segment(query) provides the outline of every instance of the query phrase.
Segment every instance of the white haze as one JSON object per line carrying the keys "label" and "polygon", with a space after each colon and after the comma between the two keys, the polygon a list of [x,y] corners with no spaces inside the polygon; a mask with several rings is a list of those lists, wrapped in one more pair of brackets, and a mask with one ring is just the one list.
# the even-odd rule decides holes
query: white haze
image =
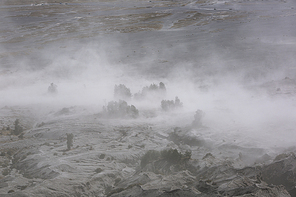
{"label": "white haze", "polygon": [[[210,128],[209,138],[216,142],[224,140],[231,142],[235,141],[244,146],[254,146],[266,148],[285,147],[294,146],[296,135],[296,108],[294,96],[271,96],[265,88],[255,88],[265,82],[283,80],[289,73],[293,78],[293,73],[288,72],[296,59],[288,54],[283,55],[288,62],[288,67],[283,61],[281,65],[264,65],[264,61],[243,62],[238,57],[231,57],[232,61],[226,58],[234,51],[225,51],[214,44],[205,48],[216,49],[199,62],[198,66],[193,62],[177,62],[175,65],[173,60],[168,63],[173,65],[168,73],[161,76],[146,75],[140,72],[146,61],[149,68],[153,64],[153,60],[161,60],[165,57],[169,59],[180,50],[189,50],[186,44],[181,44],[169,49],[165,46],[159,49],[159,54],[144,55],[140,62],[141,68],[131,67],[128,62],[118,61],[121,57],[126,56],[124,43],[119,39],[113,39],[101,37],[94,41],[80,42],[76,41],[54,44],[42,49],[36,53],[37,57],[46,60],[46,66],[39,68],[30,65],[31,61],[25,58],[13,60],[14,67],[10,69],[3,69],[0,80],[0,93],[1,107],[8,106],[49,106],[53,109],[74,106],[91,106],[91,113],[98,113],[107,102],[113,100],[113,89],[115,84],[124,84],[131,89],[132,93],[136,93],[144,87],[154,83],[164,82],[167,89],[166,99],[173,100],[177,95],[183,103],[185,109],[179,114],[190,114],[189,122],[193,120],[194,112],[198,109],[204,110],[205,114],[203,121],[204,126]],[[152,100],[141,105],[138,110],[150,108],[154,110],[160,108],[160,102]],[[51,82],[57,84],[58,94],[53,95],[47,94],[47,89]],[[245,32],[240,35],[253,39],[250,32]],[[259,72],[254,71],[255,77],[250,77],[252,68],[256,68]],[[270,37],[263,37],[262,42],[270,42]],[[239,33],[249,27],[244,26],[239,28]],[[276,59],[272,52],[268,58]],[[272,37],[279,32],[270,32]],[[232,65],[237,67],[234,69],[228,68]],[[264,73],[264,75],[258,77],[258,73]],[[259,44],[254,47],[261,52],[258,48]],[[280,56],[279,51],[275,51],[278,56]],[[267,72],[268,68],[273,70]]]}

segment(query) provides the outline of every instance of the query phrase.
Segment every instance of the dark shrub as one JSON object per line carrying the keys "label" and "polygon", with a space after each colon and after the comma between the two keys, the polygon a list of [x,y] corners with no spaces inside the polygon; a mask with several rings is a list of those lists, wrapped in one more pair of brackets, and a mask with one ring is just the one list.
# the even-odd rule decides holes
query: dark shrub
{"label": "dark shrub", "polygon": [[159,89],[165,92],[166,90],[165,84],[162,82],[160,82],[159,85]]}
{"label": "dark shrub", "polygon": [[57,93],[57,85],[53,83],[52,82],[48,88],[48,93],[53,94]]}
{"label": "dark shrub", "polygon": [[162,100],[161,102],[161,106],[162,110],[166,111],[170,111],[170,110],[174,109],[174,101],[172,100]]}
{"label": "dark shrub", "polygon": [[192,123],[192,127],[196,127],[195,128],[202,126],[201,118],[202,119],[204,117],[205,113],[201,110],[197,110],[195,113],[193,122]]}
{"label": "dark shrub", "polygon": [[114,118],[136,118],[139,116],[139,112],[134,105],[129,106],[126,101],[120,100],[118,102],[114,101],[109,102],[106,108],[104,105],[103,109],[103,113],[109,117]]}
{"label": "dark shrub", "polygon": [[19,119],[16,119],[14,123],[15,129],[13,130],[13,134],[16,135],[18,135],[22,133],[23,132],[23,128],[18,124],[20,123]]}
{"label": "dark shrub", "polygon": [[99,173],[103,171],[101,168],[98,168],[94,171],[97,173]]}
{"label": "dark shrub", "polygon": [[139,116],[139,112],[134,105],[131,105],[129,112],[129,116],[133,118],[137,118]]}
{"label": "dark shrub", "polygon": [[101,154],[99,157],[99,159],[104,159],[106,155],[105,154]]}
{"label": "dark shrub", "polygon": [[183,107],[183,104],[178,97],[175,97],[175,101],[171,100],[162,100],[161,102],[161,106],[162,110],[167,111],[169,111],[181,108]]}
{"label": "dark shrub", "polygon": [[181,100],[177,97],[175,97],[175,101],[174,105],[175,103],[175,108],[179,108],[183,107],[183,103],[179,101]]}

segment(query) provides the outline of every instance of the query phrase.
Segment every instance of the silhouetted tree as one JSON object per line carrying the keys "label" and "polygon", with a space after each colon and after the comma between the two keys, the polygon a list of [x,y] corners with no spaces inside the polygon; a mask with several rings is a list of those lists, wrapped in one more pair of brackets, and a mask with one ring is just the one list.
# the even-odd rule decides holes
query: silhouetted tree
{"label": "silhouetted tree", "polygon": [[168,111],[174,109],[174,101],[172,100],[162,100],[161,103],[161,107],[164,111]]}
{"label": "silhouetted tree", "polygon": [[163,82],[160,82],[159,85],[153,84],[149,85],[151,86],[146,86],[141,89],[143,90],[139,92],[134,95],[134,98],[138,100],[144,99],[148,97],[148,98],[151,97],[161,98],[165,95],[166,91],[166,90],[165,86]]}
{"label": "silhouetted tree", "polygon": [[133,118],[137,118],[139,116],[139,112],[134,105],[131,105],[130,109],[130,113],[129,111],[131,117]]}
{"label": "silhouetted tree", "polygon": [[168,111],[176,109],[183,107],[183,104],[178,97],[175,97],[175,101],[171,100],[162,100],[161,103],[161,107],[164,111]]}
{"label": "silhouetted tree", "polygon": [[54,94],[52,93],[57,93],[57,85],[53,83],[52,82],[48,88],[48,93]]}
{"label": "silhouetted tree", "polygon": [[162,82],[160,82],[159,85],[159,89],[163,91],[166,91],[166,88],[164,83]]}
{"label": "silhouetted tree", "polygon": [[117,99],[130,100],[132,96],[130,89],[125,86],[124,84],[119,84],[121,85],[115,85],[114,90],[114,98]]}
{"label": "silhouetted tree", "polygon": [[72,133],[68,134],[67,132],[66,136],[67,134],[67,149],[70,150],[73,145],[73,141],[74,135]]}
{"label": "silhouetted tree", "polygon": [[192,123],[192,127],[198,127],[202,126],[202,124],[201,120],[204,116],[205,113],[201,110],[197,110],[195,113],[193,122]]}
{"label": "silhouetted tree", "polygon": [[13,133],[14,135],[18,135],[22,133],[23,132],[23,128],[18,124],[20,123],[19,119],[16,119],[14,123],[15,130],[14,128]]}
{"label": "silhouetted tree", "polygon": [[178,108],[183,107],[183,103],[179,101],[181,100],[176,96],[175,99],[175,108]]}

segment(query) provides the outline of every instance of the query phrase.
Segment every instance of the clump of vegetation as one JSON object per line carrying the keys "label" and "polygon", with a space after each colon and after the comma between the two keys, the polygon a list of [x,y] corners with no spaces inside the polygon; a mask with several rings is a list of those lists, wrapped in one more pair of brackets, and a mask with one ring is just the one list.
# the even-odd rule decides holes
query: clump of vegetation
{"label": "clump of vegetation", "polygon": [[130,100],[132,96],[130,89],[125,86],[124,84],[119,84],[121,85],[115,85],[114,90],[114,97],[115,99],[126,100]]}
{"label": "clump of vegetation", "polygon": [[96,171],[94,172],[99,173],[103,171],[101,168],[98,168],[94,170]]}
{"label": "clump of vegetation", "polygon": [[200,120],[204,117],[205,113],[201,110],[197,110],[195,113],[193,122],[192,123],[192,127],[196,128],[202,126],[202,121]]}
{"label": "clump of vegetation", "polygon": [[74,135],[72,133],[68,134],[67,132],[66,136],[67,134],[67,150],[70,150],[73,145],[73,141]]}
{"label": "clump of vegetation", "polygon": [[52,94],[56,94],[57,92],[57,85],[53,83],[52,82],[48,88],[48,93]]}
{"label": "clump of vegetation", "polygon": [[136,118],[139,116],[139,112],[137,108],[133,105],[128,105],[126,101],[122,100],[117,101],[112,101],[108,103],[107,107],[104,106],[103,109],[103,113],[109,117],[116,118]]}
{"label": "clump of vegetation", "polygon": [[143,87],[142,91],[139,92],[134,95],[134,99],[138,100],[142,100],[150,96],[153,97],[162,97],[164,96],[166,92],[166,88],[164,83],[162,82],[160,82],[159,85],[153,84],[152,84],[149,86]]}
{"label": "clump of vegetation", "polygon": [[171,164],[180,164],[185,163],[191,159],[191,153],[190,151],[186,151],[185,154],[183,154],[176,149],[172,149],[172,148],[170,149],[166,149],[161,151],[151,150],[147,151],[142,157],[141,160],[141,165],[142,169],[144,167],[149,163],[156,161],[162,160],[167,162]]}
{"label": "clump of vegetation", "polygon": [[9,190],[8,193],[14,193],[16,191],[13,190]]}
{"label": "clump of vegetation", "polygon": [[104,159],[106,155],[104,153],[100,155],[99,158],[100,159]]}
{"label": "clump of vegetation", "polygon": [[23,127],[20,126],[20,122],[19,119],[16,119],[14,123],[14,128],[15,128],[12,132],[13,135],[20,135],[23,131]]}
{"label": "clump of vegetation", "polygon": [[178,97],[175,97],[175,101],[171,100],[162,100],[161,102],[161,106],[162,110],[167,111],[169,111],[181,108],[183,107],[183,104]]}

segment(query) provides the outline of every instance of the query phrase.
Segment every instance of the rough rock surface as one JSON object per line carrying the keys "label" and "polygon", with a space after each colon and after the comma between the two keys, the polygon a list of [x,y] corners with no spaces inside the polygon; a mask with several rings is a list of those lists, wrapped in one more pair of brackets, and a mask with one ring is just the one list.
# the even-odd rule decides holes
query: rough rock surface
{"label": "rough rock surface", "polygon": [[[159,123],[146,122],[142,120],[98,119],[96,115],[80,115],[78,107],[75,114],[65,114],[55,113],[42,121],[42,125],[25,131],[24,139],[12,139],[11,141],[2,143],[1,152],[12,150],[9,154],[2,154],[1,158],[3,167],[5,158],[10,161],[2,169],[2,175],[5,169],[9,171],[1,179],[0,190],[4,196],[111,196],[219,196],[293,196],[294,188],[293,173],[296,160],[294,154],[279,155],[274,161],[266,160],[266,166],[262,164],[239,168],[235,167],[241,160],[235,157],[225,159],[213,153],[206,152],[210,150],[202,144],[194,145],[190,144],[186,146],[186,140],[176,144],[177,137],[187,139],[188,134],[185,132],[190,128],[185,125],[178,128],[178,135],[176,135],[176,128],[173,124],[165,128]],[[143,164],[143,156],[150,150],[156,150],[152,153],[157,154],[164,150],[173,150],[177,151],[163,153],[169,154],[167,158],[160,156],[148,157]],[[70,130],[74,135],[74,145],[71,150],[67,150],[66,135]],[[185,152],[191,149],[190,158],[185,158]],[[13,145],[17,143],[22,144],[21,148]],[[170,153],[176,156],[169,158]]]}
{"label": "rough rock surface", "polygon": [[[175,196],[201,196],[280,197],[296,196],[295,157],[295,98],[296,92],[295,49],[296,3],[292,0],[169,0],[155,1],[133,0],[88,0],[84,1],[76,0],[63,1],[5,0],[0,3],[0,197],[70,197]],[[101,110],[113,93],[112,88],[123,81],[135,85],[134,90],[149,80],[167,81],[166,90],[147,96],[149,91],[144,89],[138,94],[137,109],[124,102],[124,108],[134,112],[132,120],[126,115],[114,117],[100,115]],[[167,111],[160,109],[161,99],[172,101],[179,106]],[[14,123],[18,119],[23,129],[22,135],[13,135]],[[46,87],[54,79],[56,84],[54,94],[48,93]],[[67,143],[67,134],[73,134],[73,143]],[[192,106],[206,109],[205,114]],[[179,90],[182,95],[174,95]]]}

